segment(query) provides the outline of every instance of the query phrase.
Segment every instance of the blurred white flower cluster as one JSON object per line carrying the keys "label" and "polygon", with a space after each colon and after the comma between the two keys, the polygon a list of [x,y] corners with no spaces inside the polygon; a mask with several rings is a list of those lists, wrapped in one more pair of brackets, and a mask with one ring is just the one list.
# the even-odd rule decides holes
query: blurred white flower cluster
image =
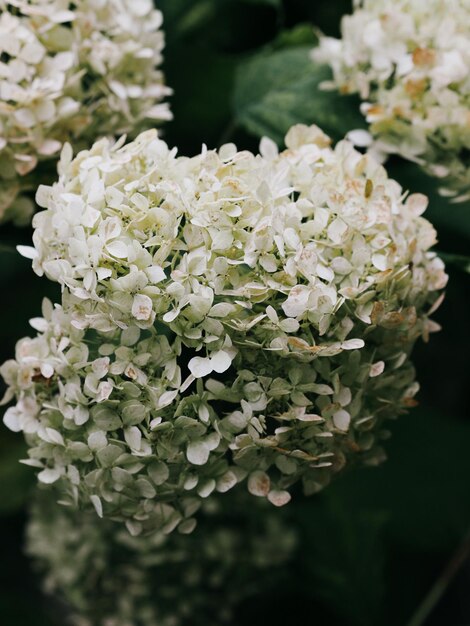
{"label": "blurred white flower cluster", "polygon": [[280,577],[296,545],[296,534],[284,519],[260,506],[253,506],[244,498],[232,498],[229,517],[223,515],[224,503],[213,499],[205,505],[200,529],[190,537],[168,536],[158,532],[139,537],[132,537],[121,527],[105,519],[99,525],[90,514],[55,506],[55,502],[43,492],[37,492],[27,530],[27,552],[33,559],[37,570],[43,575],[45,591],[58,599],[66,610],[66,623],[75,626],[178,626],[190,624],[221,624],[229,622],[233,612],[242,601],[258,594]]}
{"label": "blurred white flower cluster", "polygon": [[151,0],[0,0],[0,218],[12,219],[19,223],[27,222],[32,212],[32,201],[20,193],[35,190],[39,181],[44,180],[44,169],[34,172],[39,162],[46,162],[49,167],[65,142],[69,140],[76,148],[89,144],[103,134],[114,136],[138,131],[147,120],[168,120],[171,116],[167,104],[161,102],[171,91],[164,85],[162,73],[158,68],[162,61],[161,52],[164,44],[161,13],[153,8]]}
{"label": "blurred white flower cluster", "polygon": [[341,26],[342,40],[323,36],[318,48],[313,51],[313,59],[331,64],[334,77],[332,85],[344,93],[358,93],[363,101],[362,108],[375,141],[372,150],[384,154],[397,153],[424,166],[427,171],[442,179],[442,192],[464,200],[470,198],[470,44],[470,0],[356,0],[354,13],[343,18]]}
{"label": "blurred white flower cluster", "polygon": [[9,387],[5,401],[18,400],[3,418],[10,429],[24,432],[29,444],[29,464],[39,468],[39,481],[56,484],[64,504],[92,503],[100,516],[123,520],[134,535],[153,528],[191,532],[200,502],[214,491],[225,492],[246,478],[249,492],[280,506],[290,501],[289,487],[300,481],[307,493],[316,492],[351,459],[374,464],[382,458],[380,441],[386,434],[382,424],[412,405],[417,386],[409,355],[415,340],[436,328],[428,317],[437,306],[447,278],[441,260],[428,250],[435,242],[435,229],[421,216],[428,200],[419,193],[407,196],[381,165],[343,140],[332,149],[328,138],[317,127],[294,126],[286,136],[286,150],[279,153],[274,143],[263,138],[258,156],[229,144],[190,158],[180,157],[150,130],[126,146],[103,139],[73,159],[68,147],[62,153],[58,183],[38,189],[37,202],[47,209],[34,217],[34,248],[20,248],[32,260],[35,271],[63,285],[62,306],[45,303],[43,317],[31,321],[39,336],[18,342],[16,360],[5,363],[1,371]]}

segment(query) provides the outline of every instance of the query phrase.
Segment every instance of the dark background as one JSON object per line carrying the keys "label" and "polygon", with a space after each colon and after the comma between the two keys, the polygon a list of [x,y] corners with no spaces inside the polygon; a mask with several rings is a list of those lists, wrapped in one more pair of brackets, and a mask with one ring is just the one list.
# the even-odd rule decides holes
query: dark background
{"label": "dark background", "polygon": [[[379,468],[350,470],[320,495],[307,499],[299,495],[289,507],[290,522],[299,529],[301,540],[295,556],[289,563],[276,586],[240,606],[234,625],[243,626],[264,622],[273,626],[302,622],[322,626],[415,626],[411,619],[434,583],[443,575],[446,579],[442,599],[434,604],[429,618],[419,626],[470,626],[470,562],[464,562],[453,579],[446,574],[446,566],[456,554],[464,556],[469,547],[465,538],[470,527],[470,421],[467,408],[468,388],[468,278],[454,256],[450,257],[447,298],[435,317],[444,329],[427,344],[416,345],[415,361],[421,386],[418,407],[391,425],[392,437],[386,445],[389,460]],[[195,154],[204,142],[212,148],[224,141],[235,141],[239,148],[257,149],[259,126],[243,112],[242,86],[252,78],[258,63],[278,62],[283,51],[292,64],[314,43],[313,24],[327,34],[338,35],[340,16],[351,9],[348,0],[163,0],[156,5],[164,11],[167,42],[164,70],[175,93],[171,104],[176,119],[164,127],[164,138],[171,145],[178,145],[181,154]],[[35,481],[31,470],[16,463],[25,453],[21,438],[0,426],[0,623],[4,626],[64,626],[52,619],[53,612],[39,590],[39,582],[22,552],[23,534],[29,497]],[[57,287],[34,276],[29,263],[14,252],[14,244],[30,242],[31,230],[0,227],[0,282],[2,297],[0,333],[0,361],[13,357],[16,339],[31,333],[27,320],[39,314],[42,296],[59,297]],[[389,162],[389,172],[411,191],[423,191],[432,197],[428,215],[439,230],[438,251],[451,255],[465,255],[470,235],[470,205],[453,205],[436,195],[434,182],[409,164],[398,160]],[[327,105],[302,74],[298,87],[298,102],[290,112],[300,122],[324,121]],[[338,125],[331,117],[326,122],[329,132],[341,136],[346,122],[338,103]],[[286,118],[273,119],[266,115],[273,139],[283,133]],[[253,82],[253,95],[271,91],[264,72]],[[292,65],[292,75],[301,70]]]}

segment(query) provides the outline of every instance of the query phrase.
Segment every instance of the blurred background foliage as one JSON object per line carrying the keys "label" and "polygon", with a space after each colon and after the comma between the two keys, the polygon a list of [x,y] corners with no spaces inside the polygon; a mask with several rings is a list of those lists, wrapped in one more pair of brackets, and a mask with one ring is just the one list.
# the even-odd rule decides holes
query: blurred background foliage
{"label": "blurred background foliage", "polygon": [[[350,470],[319,496],[306,499],[299,494],[288,508],[290,523],[300,531],[299,547],[277,583],[240,606],[233,626],[244,626],[264,622],[273,626],[300,621],[321,626],[468,626],[470,622],[470,562],[463,563],[426,619],[411,620],[436,580],[447,575],[446,564],[469,549],[464,538],[470,525],[470,421],[467,408],[468,360],[468,244],[470,237],[470,205],[451,203],[437,194],[435,182],[409,163],[393,158],[388,165],[389,173],[407,189],[427,193],[431,200],[427,215],[439,231],[438,251],[447,256],[450,278],[446,301],[435,317],[444,329],[426,345],[417,345],[415,360],[421,387],[420,406],[391,426],[392,436],[386,447],[389,460],[379,468]],[[164,128],[164,139],[185,154],[195,154],[205,142],[210,148],[232,140],[240,148],[255,149],[262,134],[280,142],[291,123],[317,123],[337,140],[348,130],[364,126],[355,99],[318,91],[318,84],[328,76],[326,68],[313,66],[308,55],[316,40],[315,29],[338,36],[340,17],[352,9],[349,0],[158,0],[157,5],[164,12],[167,43],[165,58],[166,81],[176,91],[171,103],[175,119]],[[3,626],[54,626],[53,612],[39,590],[39,583],[22,551],[27,506],[34,480],[31,470],[16,461],[24,455],[22,440],[2,427],[0,431],[0,620]],[[12,356],[16,340],[29,333],[28,319],[37,316],[43,296],[58,297],[57,287],[33,275],[29,262],[14,252],[14,244],[30,242],[31,230],[2,226],[0,233],[0,279],[2,298],[0,333],[1,361]]]}

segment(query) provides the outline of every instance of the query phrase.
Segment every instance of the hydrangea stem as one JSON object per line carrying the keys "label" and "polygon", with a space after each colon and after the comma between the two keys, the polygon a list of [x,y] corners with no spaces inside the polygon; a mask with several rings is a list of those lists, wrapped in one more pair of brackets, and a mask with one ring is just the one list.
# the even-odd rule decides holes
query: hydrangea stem
{"label": "hydrangea stem", "polygon": [[407,625],[409,626],[423,626],[443,596],[456,575],[470,556],[470,529],[469,529],[460,545],[445,566],[442,572],[429,591]]}

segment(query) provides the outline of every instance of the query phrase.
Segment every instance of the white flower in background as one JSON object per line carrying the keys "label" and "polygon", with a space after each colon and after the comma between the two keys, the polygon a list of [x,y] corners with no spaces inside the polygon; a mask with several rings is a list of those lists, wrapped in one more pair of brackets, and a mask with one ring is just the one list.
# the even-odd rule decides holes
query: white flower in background
{"label": "white flower in background", "polygon": [[[192,536],[168,535],[158,532],[131,538],[126,531],[109,520],[98,523],[89,513],[58,507],[49,493],[37,492],[28,524],[26,550],[33,560],[33,565],[43,578],[44,591],[60,602],[65,614],[64,621],[74,626],[180,626],[197,623],[218,624],[227,623],[242,601],[268,590],[279,574],[289,563],[297,543],[296,533],[286,521],[259,503],[256,507],[242,493],[230,495],[230,509],[219,499],[211,499],[202,512],[201,525]],[[230,510],[230,523],[223,513]],[[182,531],[188,533],[189,526]]]}
{"label": "white flower in background", "polygon": [[287,149],[280,153],[268,139],[261,142],[264,156],[238,151],[232,144],[191,158],[179,157],[150,130],[125,147],[102,140],[72,160],[63,153],[59,183],[39,188],[37,200],[46,210],[34,216],[34,248],[21,248],[36,270],[63,285],[62,307],[45,304],[44,317],[32,321],[39,336],[19,342],[15,361],[6,362],[1,371],[9,387],[5,401],[16,397],[17,405],[6,410],[5,423],[13,430],[24,432],[29,444],[29,463],[40,469],[39,481],[57,484],[63,502],[93,505],[99,515],[125,521],[132,533],[163,526],[169,531],[186,520],[212,491],[225,492],[246,478],[249,491],[280,507],[290,501],[289,488],[300,480],[308,494],[319,489],[353,457],[368,464],[380,461],[384,422],[412,405],[417,388],[409,355],[415,340],[436,328],[428,319],[447,280],[442,263],[429,248],[435,244],[435,230],[422,216],[428,200],[420,194],[407,195],[371,156],[359,154],[348,141],[330,149],[328,139],[317,127],[293,126],[286,138]]}
{"label": "white flower in background", "polygon": [[442,179],[443,194],[459,194],[458,199],[465,200],[470,197],[470,160],[468,156],[470,148],[470,3],[466,0],[356,0],[354,13],[343,18],[341,25],[342,40],[323,37],[318,48],[313,51],[313,59],[331,64],[334,80],[330,86],[338,88],[342,93],[358,93],[363,102],[361,109],[370,125],[370,130],[375,140],[371,150],[384,154],[397,153],[424,166],[427,171]]}
{"label": "white flower in background", "polygon": [[161,13],[154,9],[152,0],[80,0],[73,2],[66,0],[0,0],[0,215],[20,223],[28,222],[32,209],[32,201],[19,193],[35,190],[39,181],[52,178],[47,169],[41,168],[41,173],[33,173],[39,162],[47,161],[52,169],[64,142],[71,142],[76,149],[86,145],[103,135],[134,134],[143,127],[171,117],[167,104],[161,101],[172,92],[164,84],[162,73],[158,68],[162,60],[161,53],[164,44]]}

